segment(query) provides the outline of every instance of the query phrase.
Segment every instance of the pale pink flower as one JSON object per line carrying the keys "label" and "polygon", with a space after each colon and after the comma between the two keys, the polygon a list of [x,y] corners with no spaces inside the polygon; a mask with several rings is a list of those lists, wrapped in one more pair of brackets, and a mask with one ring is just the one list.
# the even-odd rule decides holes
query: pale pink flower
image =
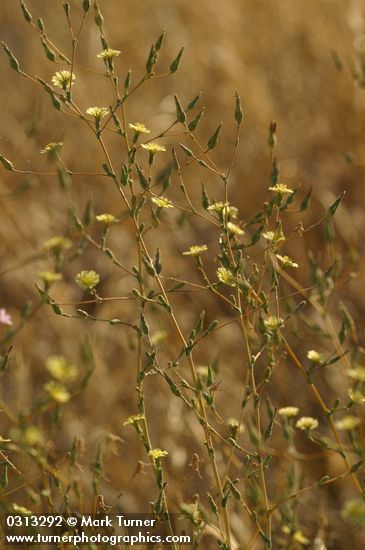
{"label": "pale pink flower", "polygon": [[11,317],[4,308],[0,308],[0,324],[8,325],[12,325],[13,323]]}

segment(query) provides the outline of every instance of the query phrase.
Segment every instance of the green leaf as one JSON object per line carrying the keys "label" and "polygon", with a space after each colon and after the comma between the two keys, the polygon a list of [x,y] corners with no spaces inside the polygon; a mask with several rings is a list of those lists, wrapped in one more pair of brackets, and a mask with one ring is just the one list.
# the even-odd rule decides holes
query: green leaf
{"label": "green leaf", "polygon": [[41,41],[45,52],[48,59],[53,62],[56,60],[56,53],[49,47],[47,43],[43,37],[41,37]]}
{"label": "green leaf", "polygon": [[166,30],[163,30],[163,31],[156,42],[154,46],[155,46],[155,50],[158,52],[159,51],[161,47],[165,36]]}
{"label": "green leaf", "polygon": [[350,469],[349,473],[354,473],[361,467],[364,462],[364,459],[362,459],[352,465]]}
{"label": "green leaf", "polygon": [[181,397],[181,393],[179,387],[166,375],[165,374],[165,378],[173,394],[178,397]]}
{"label": "green leaf", "polygon": [[142,169],[137,165],[136,166],[136,167],[140,184],[142,188],[142,189],[147,190],[149,187],[149,182],[143,173]]}
{"label": "green leaf", "polygon": [[146,63],[146,69],[148,74],[151,74],[154,66],[156,64],[157,60],[157,52],[154,44],[152,44]]}
{"label": "green leaf", "polygon": [[149,327],[143,312],[141,312],[140,317],[140,328],[143,334],[144,334],[147,336],[148,336],[150,332]]}
{"label": "green leaf", "polygon": [[243,119],[243,112],[242,112],[240,96],[239,96],[237,90],[235,93],[236,106],[235,104],[235,119],[238,125],[239,127]]}
{"label": "green leaf", "polygon": [[90,0],[83,0],[83,9],[86,14],[89,10],[91,6],[91,4]]}
{"label": "green leaf", "polygon": [[171,64],[170,67],[170,73],[175,73],[177,70],[178,69],[182,54],[183,54],[184,48],[185,47],[182,47],[179,52],[177,56]]}
{"label": "green leaf", "polygon": [[160,274],[162,270],[162,266],[161,262],[160,251],[158,247],[157,249],[154,264],[155,269],[157,274]]}
{"label": "green leaf", "polygon": [[4,466],[3,464],[3,469],[0,480],[0,487],[5,491],[8,485],[8,466],[6,463]]}
{"label": "green leaf", "polygon": [[345,194],[345,190],[341,195],[339,195],[334,203],[328,208],[326,213],[326,217],[333,217],[336,212]]}
{"label": "green leaf", "polygon": [[210,203],[209,200],[209,198],[206,191],[205,185],[202,183],[201,200],[202,207],[206,210],[208,207]]}
{"label": "green leaf", "polygon": [[128,93],[129,88],[130,88],[132,76],[132,72],[133,71],[129,70],[126,76],[124,83],[124,92],[127,93]]}
{"label": "green leaf", "polygon": [[62,315],[62,313],[63,313],[61,308],[58,304],[54,303],[51,303],[51,306],[53,310],[56,315]]}
{"label": "green leaf", "polygon": [[184,123],[186,119],[186,115],[176,94],[175,93],[174,98],[176,107],[177,121],[181,123]]}
{"label": "green leaf", "polygon": [[54,92],[49,92],[53,106],[58,110],[60,111],[61,109],[61,103],[57,97]]}
{"label": "green leaf", "polygon": [[188,128],[191,132],[195,131],[195,130],[199,124],[202,117],[205,111],[205,107],[203,107],[193,120],[189,123]]}
{"label": "green leaf", "polygon": [[189,148],[184,145],[180,143],[179,144],[182,149],[186,154],[187,156],[195,158],[194,154],[193,153]]}
{"label": "green leaf", "polygon": [[218,138],[221,130],[222,124],[221,122],[220,124],[217,128],[214,133],[211,137],[208,142],[208,148],[209,150],[214,149],[217,144]]}
{"label": "green leaf", "polygon": [[199,100],[201,96],[201,93],[198,94],[198,95],[194,97],[194,98],[188,105],[186,109],[186,113],[187,112],[193,109]]}
{"label": "green leaf", "polygon": [[3,42],[1,42],[4,49],[9,59],[10,65],[12,69],[18,72],[20,72],[19,62],[18,61],[13,54],[7,45]]}
{"label": "green leaf", "polygon": [[14,170],[14,167],[12,163],[7,159],[0,154],[0,161],[7,170],[12,171]]}
{"label": "green leaf", "polygon": [[307,209],[310,203],[311,198],[313,190],[313,188],[311,187],[306,195],[300,205],[300,210],[301,212]]}
{"label": "green leaf", "polygon": [[104,25],[103,24],[104,20],[99,8],[97,0],[94,0],[94,20],[96,25],[100,28]]}
{"label": "green leaf", "polygon": [[32,21],[32,16],[29,11],[27,7],[23,1],[23,0],[20,1],[22,11],[25,19],[28,23],[31,23]]}

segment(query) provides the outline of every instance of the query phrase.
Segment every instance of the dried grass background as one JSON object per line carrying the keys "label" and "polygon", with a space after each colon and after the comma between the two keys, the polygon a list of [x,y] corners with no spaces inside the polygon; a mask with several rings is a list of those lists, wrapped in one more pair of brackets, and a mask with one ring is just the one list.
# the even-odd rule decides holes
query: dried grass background
{"label": "dried grass background", "polygon": [[[157,80],[137,93],[128,110],[129,120],[140,120],[156,132],[174,118],[173,94],[177,92],[184,104],[200,91],[207,109],[200,131],[207,140],[221,119],[224,123],[217,158],[222,167],[228,166],[234,137],[234,90],[240,90],[245,112],[244,130],[232,180],[232,202],[239,208],[242,219],[249,218],[261,205],[270,179],[270,157],[267,144],[268,126],[272,118],[278,122],[278,149],[281,177],[290,186],[315,189],[311,219],[316,220],[341,191],[348,192],[336,221],[336,243],[345,263],[349,261],[349,252],[360,257],[359,271],[338,294],[362,326],[365,307],[362,279],[365,195],[363,190],[365,161],[364,132],[365,91],[354,80],[352,75],[365,51],[365,4],[357,0],[238,1],[130,0],[100,0],[110,45],[123,51],[117,66],[122,79],[130,67],[141,77],[150,45],[165,27],[168,31],[160,64],[167,66],[183,44],[185,49],[180,71],[170,78]],[[49,354],[61,354],[82,366],[82,352],[89,345],[94,352],[95,370],[87,389],[64,407],[61,424],[55,432],[47,421],[43,428],[49,443],[49,463],[57,463],[69,450],[75,436],[84,437],[85,447],[80,480],[90,483],[89,464],[94,460],[97,443],[109,433],[121,437],[122,441],[111,439],[101,490],[109,503],[123,490],[122,509],[143,511],[156,494],[151,476],[141,474],[128,484],[139,460],[146,461],[143,450],[132,429],[122,428],[122,421],[135,411],[135,362],[130,334],[121,328],[59,318],[44,306],[14,340],[13,360],[2,386],[3,398],[15,414],[32,407],[48,377],[44,365]],[[0,303],[17,319],[25,302],[38,300],[34,285],[38,272],[51,267],[47,258],[20,265],[39,250],[45,239],[68,231],[70,224],[56,177],[24,177],[0,170],[0,272]],[[51,167],[39,152],[48,142],[61,140],[65,143],[63,159],[71,170],[99,171],[102,160],[96,146],[78,122],[65,117],[52,108],[48,96],[9,69],[6,56],[0,56],[1,88],[0,151],[20,169],[45,170]],[[161,448],[169,448],[168,489],[172,508],[179,501],[192,502],[194,494],[209,489],[190,465],[194,451],[203,457],[199,426],[160,381],[152,379],[146,382],[147,410],[154,419],[151,436]],[[0,36],[10,46],[26,71],[50,81],[56,66],[46,60],[39,39],[22,17],[17,1],[3,0],[1,7]],[[307,512],[307,526],[311,534],[330,523],[329,540],[333,540],[332,548],[344,549],[362,542],[364,534],[339,522],[336,529],[332,521],[346,496],[352,496],[349,484],[339,483],[328,492],[307,497],[306,505],[317,513]],[[220,408],[227,418],[237,414],[240,346],[236,344],[236,329],[229,328],[216,337],[198,359],[203,363],[219,360],[223,389],[218,392]],[[66,277],[51,293],[62,303],[80,298],[73,276],[82,269],[95,269],[102,275],[102,295],[124,294],[132,285],[91,249],[68,266]],[[180,229],[171,221],[171,229],[159,243],[167,272],[180,276],[177,254],[195,242],[209,242],[210,234],[198,224]],[[72,195],[81,210],[91,198],[97,213],[108,211],[118,214],[115,191],[106,178],[78,178],[73,180]],[[27,0],[31,14],[42,16],[48,33],[58,45],[70,44],[60,4],[57,0]],[[273,377],[276,405],[287,404],[298,391],[300,404],[315,416],[316,408],[289,367]],[[111,91],[101,76],[96,78],[80,71],[77,75],[76,98],[84,110],[91,105],[105,105]],[[186,327],[204,306],[208,310],[209,320],[226,315],[208,296],[175,299]],[[126,265],[134,265],[133,230],[128,221],[112,234],[113,249]],[[97,29],[90,21],[83,33],[78,62],[97,68],[96,52],[101,51]],[[307,282],[306,250],[320,251],[324,234],[319,230],[294,245],[294,253],[303,267],[298,278],[304,286]],[[210,196],[219,199],[223,189],[203,170],[190,169],[185,178],[193,197],[199,198],[201,181],[205,183]],[[307,467],[309,479],[338,471],[337,459],[331,458],[312,461]],[[102,308],[101,315],[132,319],[137,308],[132,304]],[[329,372],[323,378],[330,402],[342,383]],[[154,331],[167,327],[167,317],[155,315]],[[169,361],[180,344],[169,333]],[[14,197],[9,197],[16,186],[25,183],[28,189]],[[278,460],[276,478],[269,480],[269,487],[275,489],[281,474]],[[25,491],[20,491],[13,500],[28,503]],[[307,341],[296,343],[299,355],[309,347]],[[81,2],[71,0],[72,11],[81,13]],[[32,467],[26,458],[17,465],[22,471]],[[335,67],[334,51],[342,61],[342,71]],[[113,157],[118,160],[118,143],[112,146]],[[209,466],[203,461],[200,468],[208,474]]]}

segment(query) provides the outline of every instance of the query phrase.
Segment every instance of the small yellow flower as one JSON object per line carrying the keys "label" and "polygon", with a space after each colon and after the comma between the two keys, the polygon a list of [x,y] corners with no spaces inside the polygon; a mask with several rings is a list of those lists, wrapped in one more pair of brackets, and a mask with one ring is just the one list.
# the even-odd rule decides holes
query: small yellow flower
{"label": "small yellow flower", "polygon": [[206,379],[208,376],[209,370],[208,366],[202,365],[200,365],[196,367],[197,373],[201,378]]}
{"label": "small yellow flower", "polygon": [[156,448],[149,451],[148,454],[150,456],[154,459],[158,459],[166,457],[168,454],[168,452],[164,450],[158,449],[160,448]]}
{"label": "small yellow flower", "polygon": [[262,232],[262,236],[267,240],[270,241],[277,242],[285,240],[285,238],[282,232],[283,231],[277,232],[270,230],[263,233]]}
{"label": "small yellow flower", "polygon": [[70,86],[71,80],[72,82],[75,80],[75,76],[73,73],[71,76],[71,72],[67,70],[62,70],[57,72],[56,72],[54,76],[52,78],[52,82],[54,85],[59,87],[65,90]]}
{"label": "small yellow flower", "polygon": [[42,154],[48,154],[52,156],[53,155],[63,146],[63,142],[50,142],[52,143],[48,143],[40,152]]}
{"label": "small yellow flower", "polygon": [[108,225],[111,224],[116,223],[119,221],[116,217],[109,213],[102,213],[104,214],[96,215],[96,220],[101,223]]}
{"label": "small yellow flower", "polygon": [[273,231],[269,231],[262,233],[262,235],[266,240],[273,241],[275,240],[275,232]]}
{"label": "small yellow flower", "polygon": [[359,405],[365,403],[365,395],[359,390],[348,389],[348,395],[352,402]]}
{"label": "small yellow flower", "polygon": [[275,193],[276,194],[281,195],[281,196],[285,194],[292,194],[294,191],[286,186],[286,185],[282,183],[278,183],[273,186],[269,187],[269,190]]}
{"label": "small yellow flower", "polygon": [[62,275],[63,274],[49,271],[43,271],[38,273],[38,275],[43,282],[47,284],[49,284],[53,283],[62,279]]}
{"label": "small yellow flower", "polygon": [[228,269],[224,267],[219,267],[217,271],[217,275],[220,282],[229,286],[235,287],[237,283],[234,274]]}
{"label": "small yellow flower", "polygon": [[219,217],[226,220],[233,219],[237,218],[238,214],[238,210],[235,206],[231,206],[228,202],[219,201],[209,205],[207,209],[208,211],[217,213]]}
{"label": "small yellow flower", "polygon": [[141,123],[136,122],[134,123],[129,123],[129,128],[134,130],[137,134],[148,134],[151,132],[145,125]]}
{"label": "small yellow flower", "polygon": [[322,362],[322,358],[320,354],[317,351],[313,350],[309,350],[307,353],[307,358],[314,363],[316,363],[318,364]]}
{"label": "small yellow flower", "polygon": [[22,506],[20,506],[13,502],[12,507],[14,511],[15,512],[21,515],[30,515],[33,513],[30,510]]}
{"label": "small yellow flower", "polygon": [[151,201],[160,208],[173,208],[173,203],[167,198],[163,196],[158,196],[160,197],[153,197],[152,196]]}
{"label": "small yellow flower", "polygon": [[92,290],[100,281],[100,277],[98,273],[93,270],[89,270],[89,271],[84,270],[77,274],[75,278],[76,283],[82,288],[88,290]]}
{"label": "small yellow flower", "polygon": [[208,249],[207,245],[203,244],[204,245],[194,245],[190,246],[189,250],[182,253],[184,255],[198,256],[202,254],[204,252],[208,250]]}
{"label": "small yellow flower", "polygon": [[42,444],[44,441],[44,437],[41,431],[35,426],[28,426],[25,431],[22,435],[22,439],[27,445],[32,446]]}
{"label": "small yellow flower", "polygon": [[362,499],[358,498],[352,498],[354,499],[347,500],[341,512],[342,517],[347,520],[351,521],[353,523],[360,525],[365,525],[365,503]]}
{"label": "small yellow flower", "polygon": [[305,430],[311,430],[316,429],[319,425],[319,424],[318,420],[312,417],[302,417],[296,422],[296,426],[298,429]]}
{"label": "small yellow flower", "polygon": [[303,531],[297,530],[293,535],[293,540],[298,543],[304,545],[308,545],[310,544],[310,540],[306,537],[304,535],[302,532]]}
{"label": "small yellow flower", "polygon": [[348,415],[343,418],[335,423],[336,427],[340,430],[351,431],[361,424],[361,420],[357,417],[352,415]]}
{"label": "small yellow flower", "polygon": [[227,202],[220,201],[210,204],[207,209],[209,211],[213,211],[217,213],[222,213],[224,209],[225,210],[229,208],[229,203]]}
{"label": "small yellow flower", "polygon": [[60,236],[55,236],[45,241],[42,246],[46,249],[55,252],[59,252],[62,250],[68,249],[70,248],[72,244],[70,240],[64,237]]}
{"label": "small yellow flower", "polygon": [[139,414],[137,415],[133,415],[129,416],[125,422],[124,421],[123,426],[131,425],[136,423],[140,421],[145,419],[145,417],[143,414]]}
{"label": "small yellow flower", "polygon": [[168,335],[167,331],[163,330],[158,330],[151,336],[150,340],[152,344],[156,345],[162,342],[166,339]]}
{"label": "small yellow flower", "polygon": [[290,257],[286,256],[282,256],[278,254],[276,254],[276,256],[284,268],[287,267],[297,268],[299,267],[297,263],[293,261]]}
{"label": "small yellow flower", "polygon": [[103,107],[89,107],[86,111],[86,113],[92,116],[97,120],[101,120],[100,119],[108,114],[109,114],[109,110],[107,108]]}
{"label": "small yellow flower", "polygon": [[56,379],[61,382],[71,382],[75,381],[78,375],[78,367],[68,362],[64,356],[54,355],[48,357],[46,361],[46,367],[52,376]]}
{"label": "small yellow flower", "polygon": [[356,366],[347,370],[347,375],[354,380],[364,382],[365,380],[365,367],[360,366]]}
{"label": "small yellow flower", "polygon": [[299,412],[299,408],[294,406],[288,406],[280,408],[279,407],[278,414],[281,416],[286,417],[288,418],[297,416]]}
{"label": "small yellow flower", "polygon": [[121,53],[121,51],[110,48],[102,50],[99,54],[98,52],[97,57],[100,58],[101,58],[105,60],[110,60],[120,55]]}
{"label": "small yellow flower", "polygon": [[277,331],[282,324],[283,323],[283,319],[279,317],[273,316],[269,316],[268,318],[264,320],[264,324],[266,328],[270,331],[274,332]]}
{"label": "small yellow flower", "polygon": [[231,222],[228,222],[227,224],[227,228],[232,235],[243,235],[244,233],[244,231],[237,225]]}
{"label": "small yellow flower", "polygon": [[44,385],[45,390],[50,396],[54,401],[61,403],[65,403],[69,401],[71,397],[70,393],[68,392],[67,388],[58,382],[52,380]]}
{"label": "small yellow flower", "polygon": [[163,146],[162,146],[155,142],[149,142],[151,143],[146,143],[141,145],[142,147],[143,148],[148,151],[153,155],[159,152],[165,152],[166,150],[167,149]]}

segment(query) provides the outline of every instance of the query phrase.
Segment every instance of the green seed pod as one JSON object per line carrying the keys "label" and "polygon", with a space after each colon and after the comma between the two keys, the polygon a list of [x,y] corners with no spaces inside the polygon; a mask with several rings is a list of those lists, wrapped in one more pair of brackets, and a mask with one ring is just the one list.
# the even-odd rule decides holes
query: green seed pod
{"label": "green seed pod", "polygon": [[20,1],[22,11],[25,19],[28,23],[31,23],[32,21],[32,16],[27,8],[27,7],[23,1],[23,0]]}

